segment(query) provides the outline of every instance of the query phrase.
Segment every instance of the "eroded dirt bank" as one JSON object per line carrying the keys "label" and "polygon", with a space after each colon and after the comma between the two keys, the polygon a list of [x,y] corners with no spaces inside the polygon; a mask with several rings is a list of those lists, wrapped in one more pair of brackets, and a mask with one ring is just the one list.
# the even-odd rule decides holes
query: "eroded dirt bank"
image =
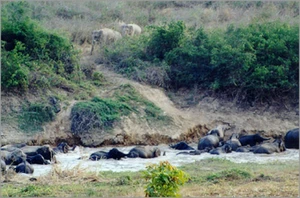
{"label": "eroded dirt bank", "polygon": [[[134,115],[122,119],[121,123],[115,126],[112,132],[104,134],[95,132],[82,135],[80,137],[72,135],[70,131],[70,113],[72,106],[78,101],[68,101],[69,105],[62,109],[59,113],[55,121],[49,124],[44,127],[44,132],[25,137],[18,132],[16,128],[6,124],[2,125],[2,144],[26,141],[31,144],[55,144],[63,139],[70,144],[81,144],[85,146],[120,145],[148,144],[153,145],[164,143],[169,143],[184,140],[188,142],[195,142],[209,130],[222,123],[230,123],[232,127],[225,135],[228,136],[233,132],[242,133],[254,133],[258,132],[265,136],[274,136],[283,135],[289,130],[298,127],[299,123],[299,118],[297,114],[297,110],[289,107],[280,110],[276,110],[271,107],[262,109],[243,109],[238,107],[229,101],[223,101],[210,97],[205,97],[192,106],[183,108],[173,103],[164,90],[154,87],[129,80],[115,73],[103,65],[96,65],[96,69],[102,72],[108,83],[107,87],[97,90],[96,96],[106,96],[115,88],[123,84],[130,84],[143,96],[162,109],[166,115],[170,116],[174,120],[171,125],[160,126],[150,125],[139,121]],[[10,100],[15,97],[6,96],[2,97],[5,101],[2,105],[8,105]],[[90,58],[86,56],[82,58]]]}

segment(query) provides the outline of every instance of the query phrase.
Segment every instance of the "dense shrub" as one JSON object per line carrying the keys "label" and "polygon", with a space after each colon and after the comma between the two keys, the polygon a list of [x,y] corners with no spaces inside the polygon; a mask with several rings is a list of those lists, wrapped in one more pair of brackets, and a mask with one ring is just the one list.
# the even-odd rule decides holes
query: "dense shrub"
{"label": "dense shrub", "polygon": [[26,68],[26,63],[28,63],[28,56],[25,56],[22,52],[25,48],[23,44],[19,42],[17,42],[15,48],[11,51],[10,52],[3,50],[1,56],[1,85],[4,90],[6,90],[10,88],[15,88],[20,90],[23,91],[27,90],[28,86],[28,76],[29,70],[27,66]]}
{"label": "dense shrub", "polygon": [[145,181],[149,181],[146,187],[145,188],[145,196],[148,197],[179,197],[180,195],[178,191],[179,191],[179,186],[183,185],[186,181],[188,181],[190,177],[188,174],[181,170],[173,166],[167,161],[162,161],[159,165],[155,164],[147,166],[147,170],[143,172],[143,177],[147,180]]}
{"label": "dense shrub", "polygon": [[[277,21],[261,23],[254,21],[249,25],[245,26],[230,26],[225,30],[217,29],[206,31],[202,28],[195,30],[192,28],[186,31],[184,23],[179,21],[162,26],[151,26],[149,31],[144,36],[142,45],[133,44],[136,48],[129,47],[130,50],[123,50],[134,43],[123,42],[124,46],[115,45],[114,56],[116,61],[115,66],[116,71],[126,74],[140,81],[147,79],[149,72],[149,68],[153,68],[154,65],[160,68],[160,82],[168,82],[168,87],[163,83],[156,83],[156,85],[172,88],[176,90],[183,87],[190,88],[196,86],[202,89],[211,90],[215,92],[224,93],[229,97],[233,97],[240,101],[245,101],[252,102],[259,101],[266,102],[284,96],[288,96],[294,99],[298,97],[299,89],[298,81],[299,75],[299,30],[298,25],[291,25]],[[162,75],[166,80],[161,80]]]}
{"label": "dense shrub", "polygon": [[180,46],[181,42],[184,37],[184,32],[186,28],[184,23],[182,21],[178,21],[176,22],[172,22],[167,25],[161,26],[150,26],[152,30],[150,38],[148,44],[147,49],[147,53],[156,58],[160,59],[164,59],[166,53],[179,46]]}
{"label": "dense shrub", "polygon": [[[25,74],[25,70],[34,71],[41,70],[41,66],[47,68],[47,70],[68,79],[74,79],[74,76],[78,75],[78,53],[74,50],[72,45],[68,39],[57,33],[49,32],[44,29],[29,17],[28,8],[29,10],[28,2],[6,2],[1,9],[2,13],[1,18],[1,35],[2,49],[4,60],[2,60],[2,77],[9,76],[14,73],[18,73],[19,77],[21,72]],[[7,88],[18,86],[22,84],[25,86],[24,80],[26,75],[22,75],[22,77],[15,78],[14,83],[9,82],[9,79],[4,78],[0,81],[2,85]],[[18,78],[21,82],[16,82]]]}

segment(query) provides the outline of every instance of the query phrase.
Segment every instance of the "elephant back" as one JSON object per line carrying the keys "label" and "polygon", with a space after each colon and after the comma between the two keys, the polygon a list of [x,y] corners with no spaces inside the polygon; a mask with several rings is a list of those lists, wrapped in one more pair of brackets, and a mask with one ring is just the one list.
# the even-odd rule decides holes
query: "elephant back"
{"label": "elephant back", "polygon": [[296,128],[287,132],[284,138],[285,147],[288,148],[292,148],[299,149],[299,128]]}
{"label": "elephant back", "polygon": [[214,148],[218,147],[220,139],[218,135],[214,134],[210,135],[208,135],[201,138],[198,143],[198,150],[202,150],[208,148]]}

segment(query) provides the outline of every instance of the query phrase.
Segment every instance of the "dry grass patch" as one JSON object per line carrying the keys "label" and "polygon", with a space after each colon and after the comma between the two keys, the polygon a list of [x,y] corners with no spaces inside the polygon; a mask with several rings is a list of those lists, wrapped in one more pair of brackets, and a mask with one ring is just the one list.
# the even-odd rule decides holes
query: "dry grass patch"
{"label": "dry grass patch", "polygon": [[91,172],[86,169],[88,168],[84,168],[79,164],[74,167],[75,168],[69,169],[63,169],[57,165],[55,164],[54,164],[51,170],[47,175],[38,177],[37,182],[40,184],[45,185],[50,183],[53,184],[61,184],[59,185],[72,183],[75,184],[81,184],[93,182],[109,182],[109,180],[103,178],[99,173],[100,172]]}

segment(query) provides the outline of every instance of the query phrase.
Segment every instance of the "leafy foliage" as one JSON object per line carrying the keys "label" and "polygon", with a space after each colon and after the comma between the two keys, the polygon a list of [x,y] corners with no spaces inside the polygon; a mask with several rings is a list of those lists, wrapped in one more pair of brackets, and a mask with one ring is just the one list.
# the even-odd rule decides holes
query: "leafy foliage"
{"label": "leafy foliage", "polygon": [[[30,81],[30,78],[35,78],[31,75],[47,71],[53,74],[58,75],[69,80],[75,80],[79,77],[78,60],[77,53],[68,39],[57,33],[47,31],[37,24],[38,23],[31,19],[29,15],[29,7],[28,2],[22,2],[7,2],[2,6],[1,29],[1,46],[4,57],[2,61],[2,74],[1,85],[8,89],[15,87],[19,88],[23,91],[34,81]],[[42,77],[44,75],[37,75]]]}
{"label": "leafy foliage", "polygon": [[162,161],[159,165],[155,164],[148,166],[147,165],[147,170],[143,172],[143,177],[147,180],[145,181],[149,181],[147,187],[146,185],[145,196],[148,197],[178,197],[180,196],[178,192],[179,190],[179,186],[184,184],[185,182],[189,180],[189,175],[183,171],[173,166],[167,161]]}
{"label": "leafy foliage", "polygon": [[[137,80],[147,79],[147,74],[149,74],[149,68],[158,68],[159,83],[152,83],[156,80],[143,80],[147,82],[176,90],[183,88],[192,88],[196,85],[199,88],[206,90],[212,90],[213,92],[222,93],[239,101],[252,103],[257,101],[266,102],[270,102],[281,97],[298,98],[299,86],[298,80],[299,76],[299,30],[298,25],[292,25],[278,21],[268,22],[260,22],[254,21],[250,24],[237,26],[231,25],[225,30],[217,29],[206,31],[202,27],[196,30],[192,28],[186,30],[184,23],[180,21],[161,26],[149,26],[147,32],[143,35],[143,45],[132,44],[135,42],[129,43],[125,41],[121,47],[117,42],[114,48],[114,57],[126,57],[119,60],[115,59],[115,68],[118,72],[127,74]],[[132,55],[124,50],[117,50],[118,48],[123,49],[129,49],[133,50]],[[110,55],[112,50],[108,50]],[[111,61],[111,57],[107,56]]]}
{"label": "leafy foliage", "polygon": [[132,86],[128,84],[124,84],[119,87],[113,94],[112,99],[103,99],[98,97],[94,97],[91,101],[85,102],[79,102],[74,105],[71,111],[71,131],[76,134],[86,132],[93,129],[107,130],[111,129],[116,121],[120,120],[121,116],[129,115],[131,113],[142,114],[146,115],[140,118],[143,119],[150,123],[154,121],[156,124],[161,123],[168,123],[171,121],[170,117],[166,116],[161,109],[156,106],[151,102],[143,98]]}
{"label": "leafy foliage", "polygon": [[181,41],[184,37],[185,24],[181,21],[176,21],[178,22],[172,22],[167,25],[163,26],[151,26],[152,32],[149,40],[147,49],[147,53],[156,58],[160,59],[164,59],[166,53],[179,46],[180,46],[181,42]]}
{"label": "leafy foliage", "polygon": [[120,102],[109,99],[103,99],[95,97],[89,102],[80,102],[75,104],[71,111],[71,121],[72,119],[71,127],[71,131],[76,134],[84,131],[88,131],[95,128],[106,129],[111,128],[114,121],[120,119],[120,115],[127,115],[130,111],[130,107],[124,103],[120,103]]}

